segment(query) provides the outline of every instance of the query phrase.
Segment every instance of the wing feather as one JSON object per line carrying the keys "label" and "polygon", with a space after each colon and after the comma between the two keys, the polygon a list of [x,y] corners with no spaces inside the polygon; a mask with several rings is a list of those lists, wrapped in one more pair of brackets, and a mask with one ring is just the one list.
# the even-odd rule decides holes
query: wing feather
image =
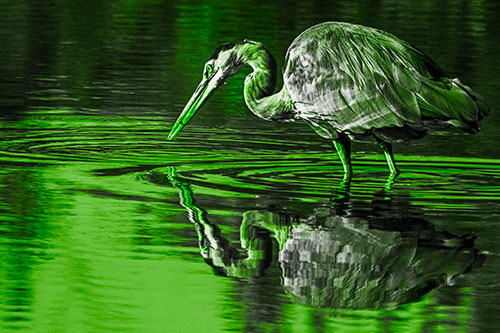
{"label": "wing feather", "polygon": [[296,38],[288,50],[284,75],[284,81],[301,118],[315,124],[322,124],[323,130],[330,133],[330,137],[335,138],[338,131],[354,134],[363,134],[376,129],[419,124],[423,117],[445,120],[455,119],[468,123],[477,121],[479,112],[473,97],[479,100],[480,96],[454,82],[447,78],[439,66],[423,53],[406,42],[392,35],[379,30],[350,24],[329,22],[317,25],[307,30]]}

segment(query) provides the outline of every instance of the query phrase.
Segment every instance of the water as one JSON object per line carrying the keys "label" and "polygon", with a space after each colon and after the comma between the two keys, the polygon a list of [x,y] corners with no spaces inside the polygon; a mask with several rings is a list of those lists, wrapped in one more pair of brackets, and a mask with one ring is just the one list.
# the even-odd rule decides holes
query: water
{"label": "water", "polygon": [[[500,150],[498,132],[500,30],[499,5],[485,2],[415,2],[377,1],[302,2],[248,7],[248,2],[224,2],[212,5],[184,1],[106,2],[78,3],[59,1],[3,1],[0,13],[2,55],[0,87],[0,327],[4,330],[59,331],[335,331],[496,331],[499,312],[500,235]],[[396,158],[403,173],[394,183],[388,177],[385,161],[374,143],[354,142],[354,178],[348,190],[342,183],[342,169],[331,145],[300,123],[279,124],[258,120],[244,107],[242,83],[249,70],[243,70],[212,98],[173,143],[166,141],[169,129],[198,82],[206,57],[223,42],[248,38],[264,42],[282,66],[285,50],[294,37],[310,25],[329,20],[355,22],[387,30],[419,46],[446,70],[484,95],[493,110],[476,137],[457,131],[436,132],[411,145],[395,145]]]}

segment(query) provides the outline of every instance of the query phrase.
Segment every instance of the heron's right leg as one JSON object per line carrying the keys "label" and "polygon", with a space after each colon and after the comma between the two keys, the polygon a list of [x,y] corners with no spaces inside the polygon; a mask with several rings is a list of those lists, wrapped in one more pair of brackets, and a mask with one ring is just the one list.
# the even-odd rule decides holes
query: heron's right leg
{"label": "heron's right leg", "polygon": [[400,172],[396,165],[395,160],[393,155],[392,146],[391,144],[382,140],[377,137],[375,137],[377,142],[379,146],[383,151],[387,161],[388,166],[390,170],[391,176],[397,176]]}
{"label": "heron's right leg", "polygon": [[349,179],[352,173],[351,158],[351,144],[348,138],[344,135],[340,135],[337,139],[333,140],[336,149],[339,156],[344,169],[344,179]]}

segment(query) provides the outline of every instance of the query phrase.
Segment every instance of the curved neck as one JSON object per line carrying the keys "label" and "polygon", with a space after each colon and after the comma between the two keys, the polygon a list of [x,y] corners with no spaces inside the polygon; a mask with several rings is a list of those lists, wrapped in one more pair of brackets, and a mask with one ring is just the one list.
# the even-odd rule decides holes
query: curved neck
{"label": "curved neck", "polygon": [[172,167],[168,167],[167,177],[175,188],[179,188],[180,203],[188,212],[189,220],[195,225],[199,240],[200,252],[207,263],[213,267],[219,274],[241,278],[261,277],[270,264],[270,256],[272,256],[272,247],[266,246],[266,242],[269,246],[271,240],[265,241],[263,238],[261,229],[250,225],[240,237],[242,246],[247,252],[247,256],[242,256],[238,250],[226,239],[218,227],[208,221],[205,211],[195,203],[194,196],[189,184],[177,179],[176,170]]}
{"label": "curved neck", "polygon": [[239,54],[239,61],[241,65],[250,65],[254,71],[245,78],[244,95],[245,103],[252,112],[259,117],[268,120],[284,120],[294,118],[294,107],[287,90],[284,85],[279,93],[273,94],[276,87],[277,66],[274,58],[263,44],[256,42],[247,41],[240,46]]}

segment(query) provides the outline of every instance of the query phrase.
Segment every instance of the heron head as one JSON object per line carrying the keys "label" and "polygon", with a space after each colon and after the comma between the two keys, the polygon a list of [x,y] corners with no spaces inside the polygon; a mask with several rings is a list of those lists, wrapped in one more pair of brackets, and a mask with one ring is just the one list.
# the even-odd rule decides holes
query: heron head
{"label": "heron head", "polygon": [[232,76],[240,69],[241,65],[238,54],[239,46],[248,41],[227,43],[216,49],[205,64],[201,81],[172,128],[167,140],[173,140],[180,131],[189,121],[214,92],[216,90],[225,84],[228,79]]}

